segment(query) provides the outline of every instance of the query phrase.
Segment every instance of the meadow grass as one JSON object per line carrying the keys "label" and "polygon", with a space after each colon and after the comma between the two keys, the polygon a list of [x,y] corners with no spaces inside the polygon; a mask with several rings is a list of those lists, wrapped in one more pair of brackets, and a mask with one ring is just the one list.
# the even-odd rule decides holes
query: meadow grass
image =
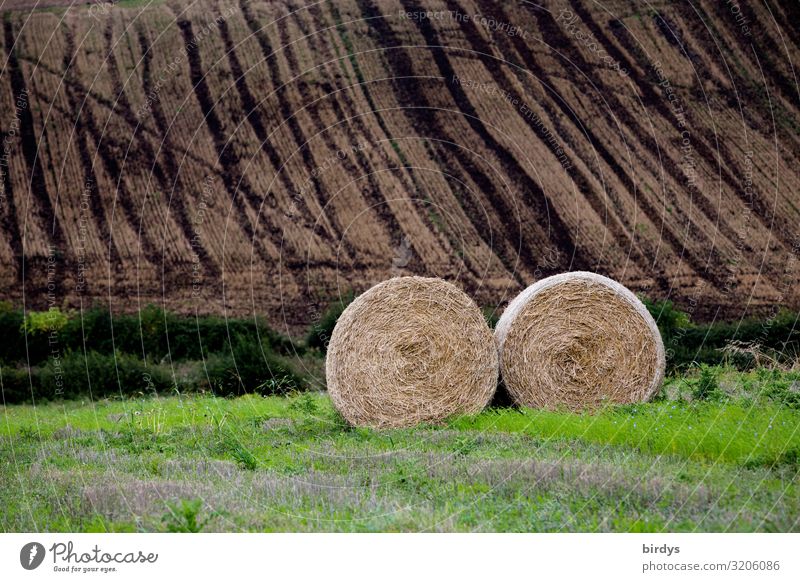
{"label": "meadow grass", "polygon": [[0,424],[0,509],[0,527],[5,531],[748,531],[799,531],[800,410],[775,395],[775,384],[793,394],[795,376],[729,373],[712,399],[692,401],[672,379],[659,402],[611,407],[592,414],[492,408],[476,416],[455,418],[440,425],[385,431],[347,427],[324,393],[282,396],[223,398],[201,395],[6,406]]}

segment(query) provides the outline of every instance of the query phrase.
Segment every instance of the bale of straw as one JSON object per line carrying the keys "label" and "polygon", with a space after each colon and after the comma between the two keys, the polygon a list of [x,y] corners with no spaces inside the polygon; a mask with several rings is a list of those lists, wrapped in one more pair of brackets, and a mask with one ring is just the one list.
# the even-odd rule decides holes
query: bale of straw
{"label": "bale of straw", "polygon": [[570,272],[546,278],[528,287],[510,303],[496,326],[495,335],[500,355],[501,376],[510,395],[519,405],[552,409],[591,410],[608,403],[630,403],[648,400],[659,390],[665,373],[665,355],[663,343],[655,322],[645,307],[632,292],[617,282],[597,274],[586,272]]}
{"label": "bale of straw", "polygon": [[350,424],[380,428],[411,426],[423,422],[437,422],[455,414],[480,412],[491,399],[496,388],[499,370],[498,357],[492,334],[476,304],[457,287],[441,279],[414,277],[393,278],[374,286],[351,303],[337,321],[328,348],[326,362],[327,387],[335,406]]}

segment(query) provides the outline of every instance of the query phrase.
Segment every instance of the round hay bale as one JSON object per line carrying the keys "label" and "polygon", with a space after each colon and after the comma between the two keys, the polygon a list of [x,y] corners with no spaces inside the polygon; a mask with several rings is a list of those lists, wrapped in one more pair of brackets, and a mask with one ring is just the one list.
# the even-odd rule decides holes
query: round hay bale
{"label": "round hay bale", "polygon": [[606,403],[630,403],[648,400],[659,390],[665,373],[665,355],[663,343],[655,322],[641,301],[629,290],[619,283],[598,274],[586,272],[570,272],[546,278],[528,287],[510,303],[496,326],[495,335],[500,355],[501,374],[506,388],[515,402],[523,406],[573,410],[594,409]]}
{"label": "round hay bale", "polygon": [[414,277],[394,278],[376,285],[354,300],[341,315],[333,331],[326,357],[326,382],[334,405],[350,424],[379,428],[411,426],[423,422],[437,422],[455,414],[480,412],[491,399],[496,389],[498,377],[498,357],[492,334],[476,304],[457,287],[441,279]]}

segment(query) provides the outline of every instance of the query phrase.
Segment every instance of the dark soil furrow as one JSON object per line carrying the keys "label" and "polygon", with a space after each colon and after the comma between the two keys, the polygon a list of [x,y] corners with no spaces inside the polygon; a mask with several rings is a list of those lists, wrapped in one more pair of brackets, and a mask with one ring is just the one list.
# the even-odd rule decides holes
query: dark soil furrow
{"label": "dark soil furrow", "polygon": [[[191,23],[187,20],[180,18],[177,23],[183,37],[189,66],[191,83],[197,100],[204,117],[205,124],[211,135],[222,171],[223,182],[236,209],[240,224],[251,241],[257,254],[267,265],[275,262],[274,258],[270,256],[257,235],[253,224],[247,214],[243,199],[258,211],[263,201],[250,187],[247,179],[238,171],[238,161],[224,133],[222,124],[214,108],[214,103],[202,69],[202,61],[197,49],[192,47],[194,36]],[[278,228],[271,225],[267,225],[273,239],[280,244],[282,235]]]}
{"label": "dark soil furrow", "polygon": [[[374,101],[371,90],[365,81],[355,58],[352,54],[349,58],[357,76],[358,88],[367,102],[370,114],[369,119],[374,119],[384,138],[393,144],[399,157],[397,166],[390,168],[394,175],[400,181],[413,193],[424,193],[425,189],[420,183],[413,170],[409,169],[402,155],[400,147],[394,139]],[[513,248],[509,244],[509,253],[499,252],[490,235],[491,231],[483,213],[479,212],[472,200],[471,192],[464,194],[455,190],[451,180],[447,180],[450,194],[458,203],[484,243],[497,256],[510,276],[523,283],[515,269],[515,262],[508,258],[512,253]],[[359,133],[369,135],[364,117],[357,114],[356,106],[345,90],[336,94],[349,108],[350,114],[341,118],[349,117]],[[338,32],[346,44],[349,39],[338,10],[334,3],[328,3]],[[329,27],[318,6],[311,6],[310,10],[320,27]],[[426,142],[425,146],[429,159],[433,161],[447,159],[442,155],[436,154],[430,144]],[[424,218],[431,232],[437,232],[429,214],[425,213]],[[474,274],[479,275],[470,264],[466,265]]]}
{"label": "dark soil furrow", "polygon": [[[568,257],[568,262],[558,266],[568,269],[577,268],[587,268],[595,263],[587,249],[579,250],[568,227],[561,218],[557,210],[540,186],[530,177],[511,152],[494,138],[478,116],[463,88],[455,79],[455,73],[441,42],[438,33],[428,19],[422,19],[417,22],[418,28],[429,47],[437,67],[451,96],[467,122],[488,150],[492,152],[500,162],[503,169],[513,182],[519,185],[522,199],[528,207],[542,220],[546,220],[546,227],[540,227],[545,235],[545,240],[555,244],[559,252]],[[416,0],[405,0],[401,3],[408,12],[419,12],[422,8]],[[534,266],[536,262],[530,262],[528,266]],[[485,187],[485,181],[480,187]]]}
{"label": "dark soil furrow", "polygon": [[[780,95],[790,104],[797,104],[800,99],[800,89],[794,80],[787,77],[778,65],[778,61],[786,60],[789,56],[783,46],[778,45],[772,36],[773,23],[756,15],[752,7],[746,2],[736,2],[745,22],[749,23],[753,33],[747,39],[743,46],[750,45],[752,50],[747,54],[748,58],[755,53],[758,57],[758,61],[764,70],[765,75],[777,88]],[[715,11],[719,22],[728,29],[731,35],[742,35],[741,29],[729,5],[724,2],[717,3],[711,2],[711,9]],[[798,21],[794,20],[787,28],[792,28],[798,26]],[[787,6],[799,4],[794,0],[783,3]],[[754,61],[755,69],[759,68]]]}
{"label": "dark soil furrow", "polygon": [[[641,144],[650,151],[654,159],[661,158],[665,171],[678,183],[682,183],[686,178],[673,159],[664,152],[659,152],[657,144],[648,138],[650,131],[641,125],[637,119],[617,97],[601,76],[596,76],[593,80],[608,104],[609,109],[620,118],[625,126],[633,128],[633,133],[641,138]],[[551,46],[558,46],[560,51],[567,53],[572,61],[578,69],[587,70],[591,68],[566,34],[550,15],[537,13],[536,15],[543,35],[543,40]],[[649,204],[642,192],[637,192],[630,177],[615,160],[612,165],[614,156],[603,147],[603,156],[621,180],[628,185],[631,193],[639,203]],[[696,193],[695,201],[711,222],[719,221],[721,232],[729,238],[735,236],[733,229],[719,219],[718,213],[700,193]],[[656,211],[654,215],[646,214],[654,224],[661,224],[666,234],[669,227],[657,209],[649,205],[648,209]],[[570,77],[578,86],[586,84],[578,79],[572,67],[566,67]],[[685,219],[692,233],[701,231],[687,216]],[[592,143],[602,147],[602,141],[596,139],[592,133]],[[657,106],[659,98],[655,97],[645,103],[655,102]],[[588,26],[593,33],[598,34],[594,27]],[[666,112],[666,121],[670,122],[670,115]],[[659,108],[659,113],[665,115],[663,109]],[[623,179],[619,172],[625,175],[627,179]],[[683,245],[674,248],[678,251]],[[694,260],[699,263],[699,257]],[[671,238],[672,232],[667,235]]]}
{"label": "dark soil furrow", "polygon": [[[240,0],[240,7],[248,27],[258,43],[267,65],[272,83],[279,101],[279,109],[282,123],[286,123],[300,152],[304,163],[307,168],[316,168],[317,166],[312,153],[309,148],[303,146],[307,140],[295,114],[294,107],[287,96],[288,87],[284,85],[276,54],[272,48],[270,40],[250,8],[249,0]],[[326,224],[333,232],[328,234],[327,229],[321,232],[325,237],[344,244],[345,249],[350,253],[350,259],[354,258],[352,251],[343,236],[343,228],[337,222],[333,216],[320,217],[319,224]],[[318,178],[312,173],[310,177],[318,204],[322,208],[326,208],[328,201],[328,197]],[[281,167],[281,163],[273,160],[276,170]],[[247,109],[252,110],[256,109],[254,98],[253,105]],[[241,74],[237,76],[244,82],[244,78]]]}
{"label": "dark soil furrow", "polygon": [[[735,178],[724,168],[739,165],[732,157],[723,144],[716,142],[689,108],[685,106],[687,125],[693,129],[693,134],[700,139],[694,139],[692,144],[699,156],[706,160],[712,168],[716,166],[717,154],[708,146],[708,142],[715,143],[725,165],[719,169],[723,181],[742,201],[746,205],[752,207],[753,212],[764,227],[768,230],[780,225],[780,218],[773,215],[767,204],[758,196],[753,196],[751,200],[745,193],[740,181]],[[641,93],[646,106],[651,107],[664,119],[670,121],[673,116],[664,98],[656,93],[654,80],[644,78],[637,73],[637,69],[628,57],[620,51],[606,35],[602,27],[591,18],[591,14],[575,0],[571,0],[572,8],[610,56],[630,72],[630,77]],[[719,225],[722,234],[732,241],[736,242],[736,235],[732,228],[717,218],[719,213],[705,196],[694,187],[693,201],[704,214],[714,223]],[[627,52],[647,67],[648,60],[625,29],[621,26],[611,26],[612,32]],[[675,161],[669,156],[662,156],[665,168],[676,180],[679,184],[684,181],[682,174]],[[776,229],[776,239],[788,245],[792,244],[785,237],[790,236],[785,227]],[[637,135],[643,135],[635,120],[626,118],[625,122],[636,128]],[[724,265],[726,261],[717,254],[711,257],[715,265]],[[691,234],[704,238],[701,232],[695,228]],[[612,108],[617,112],[625,108],[616,105]],[[679,149],[679,140],[675,138],[676,149]]]}
{"label": "dark soil furrow", "polygon": [[[55,262],[54,272],[55,276],[54,284],[56,294],[61,295],[63,291],[63,277],[59,274],[64,272],[65,264],[65,237],[60,223],[56,215],[46,184],[41,160],[39,156],[33,117],[30,105],[18,108],[19,122],[19,133],[23,156],[26,163],[28,184],[31,193],[37,204],[37,214],[49,237],[49,244],[58,250],[52,258]],[[7,65],[8,77],[14,99],[27,99],[29,94],[16,51],[13,25],[10,19],[4,19],[5,50],[7,57]]]}
{"label": "dark soil furrow", "polygon": [[[643,192],[637,190],[630,175],[619,164],[612,153],[602,146],[602,140],[593,143],[605,161],[635,198],[637,203],[652,222],[661,228],[661,234],[674,250],[679,253],[699,276],[706,278],[716,286],[721,287],[724,275],[716,267],[725,264],[715,246],[702,230],[682,211],[678,200],[672,200],[674,209],[682,219],[667,222],[663,214],[647,197]],[[648,137],[651,132],[642,126],[626,106],[620,102],[610,87],[598,76],[595,80],[597,91],[601,91],[609,107],[625,126],[631,127],[634,135],[640,136],[641,144],[650,152],[654,159],[660,159],[664,169],[678,184],[685,182],[685,176],[671,156],[658,149],[658,145]],[[551,16],[537,11],[535,15],[539,23],[545,42],[569,54],[576,66],[584,70],[591,69],[569,38]],[[735,235],[733,229],[718,217],[718,213],[704,196],[698,193],[692,199],[711,222],[719,222],[721,233],[732,240]],[[620,57],[617,61],[630,70],[630,64],[619,52],[613,53],[609,42],[596,23],[587,21],[588,14],[582,13],[582,21],[613,58]],[[648,82],[640,80],[637,85],[644,94],[644,104],[656,107],[658,113],[671,124],[669,113]],[[689,248],[669,224],[686,225],[685,234],[700,243],[696,247],[699,251]],[[524,43],[514,41],[517,48],[523,51],[531,51]],[[581,83],[568,68],[576,83]],[[704,251],[708,253],[704,259],[701,255]],[[609,74],[614,74],[609,68]]]}
{"label": "dark soil furrow", "polygon": [[[142,56],[142,78],[143,92],[148,98],[147,104],[149,113],[152,114],[156,126],[160,131],[160,135],[152,135],[159,143],[159,154],[163,157],[163,161],[167,175],[172,177],[174,184],[169,187],[170,192],[174,189],[184,192],[177,161],[173,152],[177,149],[173,141],[171,131],[172,125],[168,120],[154,88],[152,59],[154,50],[144,29],[140,26],[137,32],[139,45]],[[191,161],[207,169],[208,173],[216,177],[221,177],[221,173],[202,158],[192,155],[186,150],[181,154]],[[144,127],[138,117],[136,122],[139,127]],[[181,200],[178,204],[186,204]]]}
{"label": "dark soil furrow", "polygon": [[[363,193],[383,223],[393,241],[399,243],[402,230],[394,213],[380,192],[373,176],[368,176],[369,191]],[[372,170],[362,150],[357,147],[362,144],[353,130],[352,125],[359,125],[362,135],[366,135],[360,117],[335,126],[348,135],[348,141],[353,147],[353,153],[358,162],[358,166],[352,162],[348,155],[341,160],[349,175],[356,176],[367,174]],[[327,46],[322,46],[323,41],[311,33],[301,17],[294,15],[294,21],[305,36],[309,36],[308,42],[317,54],[327,54],[331,52]],[[338,120],[342,121],[350,117],[344,110],[340,101],[349,101],[347,93],[343,91],[328,99],[326,104],[332,107]],[[288,46],[290,39],[286,27],[281,27],[279,31],[286,56],[291,66],[300,73],[292,48]],[[305,108],[317,129],[321,130],[325,128],[319,112],[319,102],[310,104]],[[336,151],[337,147],[330,133],[331,129],[326,129],[320,135],[328,151]],[[336,91],[330,83],[324,82],[320,87],[327,96]],[[301,78],[298,82],[301,93],[306,94],[310,89]],[[303,148],[309,148],[311,144],[306,144]],[[350,110],[354,109],[350,102]]]}
{"label": "dark soil furrow", "polygon": [[[634,261],[644,272],[650,272],[652,267],[639,246],[650,252],[651,256],[654,252],[646,242],[639,241],[635,243],[631,237],[634,227],[627,220],[619,198],[612,192],[605,192],[612,203],[613,212],[609,212],[609,206],[599,193],[595,192],[588,178],[579,168],[572,166],[568,171],[570,178],[595,212],[603,221],[604,226],[609,229],[612,236],[620,247],[627,250]],[[512,95],[516,95],[511,81],[506,74],[506,66],[491,57],[492,48],[480,33],[472,20],[461,24],[467,40],[473,49],[479,53],[479,58],[491,75],[497,86]],[[523,115],[520,108],[515,107],[516,118],[525,123],[557,160],[558,145],[548,140],[543,128],[537,125],[532,117]],[[559,131],[561,125],[558,116],[552,115],[552,108],[547,104],[550,123],[554,125],[557,135],[564,137],[569,134],[564,131]],[[447,0],[449,10],[459,13],[466,12],[456,0]],[[506,44],[506,35],[498,35],[500,43]],[[592,136],[586,135],[593,144],[598,140]],[[566,116],[574,124],[574,116]],[[579,132],[582,128],[588,135],[588,130],[578,126]],[[539,77],[543,82],[547,80]],[[602,261],[602,256],[597,259]]]}
{"label": "dark soil furrow", "polygon": [[[772,15],[779,24],[783,23],[784,25],[780,27],[782,35],[787,35],[791,41],[788,49],[792,49],[791,44],[795,44],[795,47],[800,46],[800,29],[797,25],[800,21],[800,2],[787,1],[789,2],[780,2],[780,7],[770,6],[771,2],[764,2],[768,6]],[[798,63],[792,61],[791,66],[796,67]],[[781,10],[784,17],[782,20]]]}
{"label": "dark soil furrow", "polygon": [[[161,136],[154,131],[139,122],[138,118],[133,120],[123,117],[119,117],[129,125],[130,131],[136,131],[141,132],[153,139],[160,140]],[[88,88],[84,88],[88,97],[98,105],[110,112],[114,112],[116,109],[113,102],[109,99]],[[205,168],[209,174],[221,175],[216,168],[211,165],[201,156],[190,150],[186,150],[184,154],[187,159]],[[38,71],[44,71],[57,77],[66,86],[72,85],[72,81],[68,79],[62,79],[61,73],[36,60],[22,57],[22,59],[36,66]],[[43,99],[49,100],[50,96],[41,95]],[[53,104],[54,109],[61,111],[61,108]],[[131,155],[136,155],[135,150]],[[152,102],[148,104],[152,107]]]}
{"label": "dark soil furrow", "polygon": [[[143,127],[126,95],[124,86],[121,81],[116,56],[114,52],[113,19],[109,19],[104,33],[106,60],[106,66],[113,85],[116,103],[115,111],[133,128],[129,144],[130,149],[139,149],[144,159],[144,167],[155,177],[169,210],[174,207],[175,211],[174,216],[178,225],[188,244],[196,254],[205,272],[216,279],[221,272],[203,244],[201,239],[195,235],[178,172],[171,168],[168,175],[157,159],[154,149],[148,138],[141,129]],[[145,95],[149,95],[151,57],[149,55],[143,58],[146,71],[142,74],[148,78],[143,81]],[[163,129],[168,126],[159,124]],[[174,177],[171,182],[169,176]]]}
{"label": "dark soil furrow", "polygon": [[[706,261],[693,253],[670,226],[662,212],[637,187],[630,172],[623,167],[615,155],[606,147],[605,142],[589,127],[583,124],[562,97],[558,96],[552,100],[564,118],[570,122],[577,131],[586,135],[588,141],[617,178],[627,189],[646,217],[660,229],[660,234],[677,254],[682,255],[696,274],[703,278],[709,277]],[[533,51],[520,37],[513,37],[511,42],[519,58],[532,73],[545,84],[552,87],[551,77],[545,69],[539,65]],[[545,41],[563,51],[569,51],[572,46],[571,41],[562,34],[549,16],[543,14],[544,22],[539,22],[539,26]],[[638,127],[638,123],[625,106],[620,105],[611,90],[605,90],[601,82],[597,90],[602,92],[614,114],[626,124],[633,124]],[[671,286],[665,278],[663,266],[659,267],[660,262],[654,248],[645,246],[646,251],[652,259],[653,264],[647,271],[655,270],[654,276],[658,281],[662,291],[668,292]],[[574,49],[569,56],[581,70],[591,69]],[[567,67],[567,76],[580,87],[585,83],[577,78],[571,68]],[[555,121],[559,117],[548,103],[541,103],[548,111],[550,118]],[[648,133],[639,128],[639,134],[646,142]],[[528,80],[519,72],[518,78],[525,84]],[[602,171],[598,168],[596,177],[602,181]],[[614,120],[609,120],[609,126],[616,127]],[[691,222],[689,228],[699,230]],[[594,165],[591,161],[586,161],[590,168]]]}
{"label": "dark soil furrow", "polygon": [[[218,19],[218,28],[225,47],[226,54],[233,76],[235,86],[244,106],[245,118],[253,130],[260,143],[260,148],[267,156],[279,180],[290,195],[295,192],[295,186],[287,174],[282,168],[283,162],[280,155],[272,144],[268,130],[261,114],[258,101],[252,93],[250,89],[242,66],[235,51],[235,47],[229,32],[227,22],[223,19]],[[329,228],[333,229],[330,217],[315,217],[303,196],[295,196],[295,200],[301,206],[301,210],[312,224],[318,219]],[[349,256],[353,256],[352,249],[345,239],[342,243]],[[317,179],[313,177],[318,189],[322,192]],[[334,230],[341,233],[341,227],[337,225]],[[267,203],[273,203],[274,199],[270,197]]]}
{"label": "dark soil furrow", "polygon": [[[694,144],[698,152],[713,168],[718,156],[723,163],[721,167],[717,166],[722,180],[733,191],[737,193],[742,191],[741,180],[736,178],[728,169],[740,166],[742,160],[737,160],[730,151],[725,142],[720,140],[708,130],[704,131],[699,124],[696,124],[703,139],[698,141]],[[776,219],[780,220],[774,212],[764,205],[763,201],[744,197],[740,193],[740,197],[745,204],[752,205],[756,210],[756,215],[765,219],[761,221],[764,226],[769,228],[771,222]],[[680,29],[677,24],[671,21],[667,22],[663,17],[655,16],[656,23],[663,23],[658,29],[666,36],[681,38]],[[696,200],[706,216],[718,215],[717,209],[709,209],[711,202],[698,193]],[[674,47],[681,52],[681,56],[686,57],[693,63],[697,61],[687,49],[683,42],[676,42]],[[729,239],[735,241],[737,236],[735,232],[726,225],[724,229],[720,223],[722,233]],[[697,97],[706,99],[701,91]],[[687,118],[695,117],[690,110]],[[643,58],[641,54],[637,52],[637,56]]]}
{"label": "dark soil furrow", "polygon": [[[349,155],[344,155],[340,162],[350,177],[364,177],[368,187],[360,189],[370,208],[380,220],[394,247],[401,245],[403,238],[403,230],[392,208],[382,191],[362,150],[366,144],[359,142],[359,138],[354,134],[349,121],[338,124],[336,128],[346,133],[354,157],[359,165],[354,164]],[[278,27],[281,45],[291,69],[299,74],[302,72],[296,57],[288,29],[285,22]],[[317,54],[329,54],[329,47],[321,47],[317,35],[312,35],[302,18],[295,14],[293,20],[297,24],[303,35],[308,37],[309,42]],[[339,101],[346,92],[341,92],[327,99],[326,103],[332,107],[338,120],[344,120],[348,117]],[[319,111],[319,101],[304,108],[311,118],[314,127],[322,131],[325,127]],[[319,135],[329,152],[338,152],[339,148],[330,134],[333,129],[326,129]],[[301,76],[297,81],[299,92],[303,95],[310,95],[312,90]],[[411,243],[409,265],[415,264],[419,269],[421,262]],[[322,88],[327,95],[335,90],[329,83],[324,83]],[[304,142],[301,146],[304,151],[310,151],[312,144]],[[333,200],[329,206],[336,206]],[[351,251],[352,255],[357,257],[357,253]]]}
{"label": "dark soil furrow", "polygon": [[[84,176],[84,191],[89,197],[93,218],[109,250],[109,259],[117,272],[121,266],[121,258],[113,238],[102,201],[94,166],[94,160],[99,157],[110,179],[115,181],[116,190],[113,199],[119,202],[124,215],[132,230],[138,234],[140,247],[147,261],[154,265],[159,265],[162,261],[155,244],[150,240],[149,231],[142,228],[143,216],[139,213],[123,180],[124,168],[120,165],[118,154],[124,151],[124,147],[99,129],[89,104],[87,92],[83,88],[75,62],[76,56],[76,46],[73,32],[69,27],[65,27],[64,32],[66,49],[63,59],[64,77],[69,79],[70,83],[65,85],[69,103],[74,115],[75,133]],[[96,148],[93,156],[90,150],[89,141],[90,136]]]}
{"label": "dark soil furrow", "polygon": [[[736,47],[730,44],[727,36],[718,29],[715,17],[707,14],[699,4],[681,4],[675,4],[674,10],[681,16],[681,23],[692,32],[697,43],[707,45],[706,56],[722,73],[719,79],[712,78],[715,84],[713,93],[706,95],[712,102],[712,106],[729,108],[737,118],[743,119],[747,130],[757,134],[765,125],[773,121],[768,109],[767,103],[764,108],[752,106],[766,101],[764,94],[758,92],[763,88],[754,84],[736,53]],[[800,132],[784,132],[784,141],[787,151],[781,152],[787,163],[792,163],[800,154]],[[782,108],[783,100],[772,102],[773,108]],[[793,121],[798,116],[796,111],[786,112]],[[733,86],[733,90],[728,88],[728,83]]]}
{"label": "dark soil furrow", "polygon": [[[463,144],[463,135],[457,139],[450,139],[425,96],[425,92],[416,77],[410,54],[400,47],[402,44],[372,0],[358,0],[363,14],[369,18],[368,23],[374,34],[386,48],[385,54],[392,76],[404,78],[401,83],[395,83],[395,90],[398,100],[420,137],[427,136]],[[457,146],[449,151],[492,205],[495,215],[506,219],[500,231],[514,247],[524,266],[532,270],[536,268],[538,255],[545,254],[543,248],[548,242],[543,228],[533,224],[535,241],[525,240],[519,231],[516,242],[510,218],[515,216],[515,212],[490,176],[486,175],[470,156]],[[561,252],[568,251],[567,257],[573,258],[574,246],[571,242],[558,247]],[[447,75],[448,63],[441,72],[448,85],[452,85],[452,71]],[[467,106],[468,110],[460,109],[466,114],[475,115],[470,104],[456,101],[457,106]],[[494,152],[494,141],[490,136],[485,144],[488,150]],[[514,261],[498,253],[507,266],[514,265]],[[544,212],[537,215],[542,219],[548,215]],[[409,5],[405,10],[414,10]],[[428,44],[439,44],[429,40]],[[568,236],[564,230],[561,236]],[[516,271],[512,266],[510,273]],[[484,134],[489,133],[483,128]]]}
{"label": "dark soil furrow", "polygon": [[[0,173],[3,177],[3,192],[2,217],[3,231],[8,238],[10,248],[13,253],[17,283],[22,283],[24,255],[22,245],[22,238],[19,223],[11,176],[9,172],[8,161],[10,150],[3,149],[0,153],[4,157]],[[6,138],[10,139],[9,135],[0,128],[0,144],[6,144]]]}

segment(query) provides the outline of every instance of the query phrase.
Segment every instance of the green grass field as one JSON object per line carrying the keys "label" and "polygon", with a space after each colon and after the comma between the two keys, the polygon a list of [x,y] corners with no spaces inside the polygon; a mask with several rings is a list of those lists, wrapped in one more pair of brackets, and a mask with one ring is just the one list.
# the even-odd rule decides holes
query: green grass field
{"label": "green grass field", "polygon": [[0,526],[5,531],[701,531],[800,531],[800,414],[796,398],[800,374],[760,370],[748,373],[716,371],[710,393],[697,376],[669,380],[659,400],[646,404],[609,408],[593,415],[493,408],[477,416],[456,418],[443,425],[386,431],[348,428],[321,392],[287,397],[246,396],[232,399],[196,395],[95,402],[71,402],[5,407],[0,432],[1,459]]}

